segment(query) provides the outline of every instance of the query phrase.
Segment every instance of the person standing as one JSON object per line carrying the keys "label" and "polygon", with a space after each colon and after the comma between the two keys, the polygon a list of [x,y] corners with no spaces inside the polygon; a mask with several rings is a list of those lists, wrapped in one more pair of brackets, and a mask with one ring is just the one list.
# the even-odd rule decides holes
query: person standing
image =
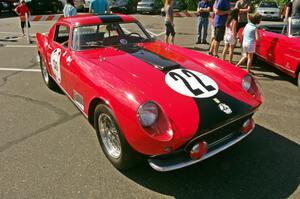
{"label": "person standing", "polygon": [[74,4],[73,0],[66,0],[66,3],[63,10],[64,16],[64,17],[68,17],[77,15],[77,11],[75,7],[74,8]]}
{"label": "person standing", "polygon": [[251,8],[251,1],[249,0],[240,0],[236,2],[236,4],[235,8],[239,9],[239,14],[238,18],[237,31],[238,32],[240,28],[242,28],[246,26],[248,22],[248,13],[250,12]]}
{"label": "person standing", "polygon": [[[202,44],[200,43],[207,44],[208,44],[207,39],[206,41],[207,36],[207,32],[209,20],[209,13],[211,8],[211,4],[210,1],[206,0],[203,0],[199,1],[197,9],[198,19],[198,35],[196,44]],[[202,34],[202,27],[203,29],[203,38],[201,38]]]}
{"label": "person standing", "polygon": [[165,8],[165,14],[166,12],[165,19],[166,33],[165,42],[168,43],[169,43],[169,37],[171,34],[171,43],[174,44],[175,31],[174,28],[174,17],[173,4],[173,0],[166,0],[164,10]]}
{"label": "person standing", "polygon": [[[16,7],[15,11],[20,17],[21,24],[22,36],[25,36],[24,29],[26,23],[26,19],[25,15],[27,14],[29,19],[30,13],[30,11],[28,7],[26,6],[25,1],[26,0],[21,0],[19,5]],[[30,24],[28,19],[28,28],[30,28]]]}
{"label": "person standing", "polygon": [[293,16],[300,16],[300,0],[292,0],[287,3],[287,7],[285,13],[285,19],[287,22],[288,17]]}
{"label": "person standing", "polygon": [[256,48],[256,40],[258,40],[257,28],[256,25],[260,23],[261,19],[261,15],[257,13],[253,14],[252,14],[248,17],[250,22],[245,26],[243,33],[243,41],[242,45],[244,54],[243,55],[243,56],[236,65],[237,66],[241,65],[246,59],[247,61],[247,71],[251,74],[250,69],[252,65],[253,57],[254,52],[255,54]]}
{"label": "person standing", "polygon": [[214,8],[215,15],[214,22],[215,32],[214,49],[213,56],[218,57],[218,51],[220,43],[223,40],[225,32],[225,26],[227,19],[228,13],[229,15],[231,11],[230,8],[230,4],[229,0],[218,0],[216,1],[216,5]]}
{"label": "person standing", "polygon": [[92,0],[90,4],[89,11],[89,13],[100,14],[106,14],[110,13],[109,5],[107,0]]}
{"label": "person standing", "polygon": [[237,30],[237,23],[238,19],[239,9],[236,8],[232,10],[232,11],[226,22],[226,28],[225,32],[224,41],[225,45],[223,50],[222,57],[223,60],[226,60],[226,55],[229,48],[229,62],[232,63],[234,50],[236,44]]}

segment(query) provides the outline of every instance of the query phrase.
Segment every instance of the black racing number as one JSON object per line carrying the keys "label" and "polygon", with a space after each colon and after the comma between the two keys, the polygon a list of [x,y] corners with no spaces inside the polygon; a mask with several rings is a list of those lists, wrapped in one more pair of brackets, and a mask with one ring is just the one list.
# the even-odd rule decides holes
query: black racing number
{"label": "black racing number", "polygon": [[181,75],[174,72],[170,72],[169,75],[176,81],[178,81],[180,78],[182,81],[189,90],[196,96],[200,95],[206,92],[210,92],[216,90],[213,86],[209,85],[205,85],[201,79],[193,73],[187,70],[183,70],[185,69],[181,70],[183,74],[187,76],[188,78],[193,77],[194,77],[205,90],[206,91],[204,91],[199,88],[193,89],[189,82],[184,78],[186,77],[181,76]]}

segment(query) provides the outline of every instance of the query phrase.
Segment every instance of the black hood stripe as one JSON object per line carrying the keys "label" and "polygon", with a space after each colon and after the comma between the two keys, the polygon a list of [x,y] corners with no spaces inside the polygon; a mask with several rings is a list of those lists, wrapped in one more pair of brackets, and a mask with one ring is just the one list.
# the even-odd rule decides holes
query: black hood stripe
{"label": "black hood stripe", "polygon": [[121,17],[117,15],[97,15],[103,23],[110,23],[121,22],[123,21]]}
{"label": "black hood stripe", "polygon": [[[198,108],[200,117],[200,121],[197,132],[195,136],[213,129],[217,126],[221,125],[230,121],[234,118],[237,118],[248,113],[253,111],[254,108],[247,104],[223,92],[219,89],[218,93],[212,97],[206,98],[193,98]],[[173,61],[159,55],[155,53],[138,46],[130,46],[126,45],[117,49],[124,51],[141,60],[151,65],[160,70],[166,74],[171,70],[179,68],[185,72],[185,68],[179,64]],[[227,114],[219,109],[218,104],[223,103],[230,107],[233,113]],[[181,81],[179,77],[177,81]]]}

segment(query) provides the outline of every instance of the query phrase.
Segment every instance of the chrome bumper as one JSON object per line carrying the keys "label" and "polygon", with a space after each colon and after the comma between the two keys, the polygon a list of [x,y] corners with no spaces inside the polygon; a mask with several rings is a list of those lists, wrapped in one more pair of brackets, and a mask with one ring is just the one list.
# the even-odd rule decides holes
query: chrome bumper
{"label": "chrome bumper", "polygon": [[155,157],[149,158],[148,161],[149,164],[154,170],[162,172],[175,170],[195,164],[212,156],[226,149],[240,141],[252,132],[254,128],[251,131],[246,134],[242,134],[242,135],[230,140],[222,145],[209,151],[199,159],[191,159],[188,155],[184,154],[179,154],[172,156],[174,157],[161,159]]}

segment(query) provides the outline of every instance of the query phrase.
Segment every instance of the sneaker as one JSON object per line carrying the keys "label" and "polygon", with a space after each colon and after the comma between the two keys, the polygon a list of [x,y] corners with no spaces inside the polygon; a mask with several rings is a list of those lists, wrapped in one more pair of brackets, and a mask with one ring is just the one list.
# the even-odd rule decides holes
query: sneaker
{"label": "sneaker", "polygon": [[201,44],[201,41],[197,41],[196,44]]}

